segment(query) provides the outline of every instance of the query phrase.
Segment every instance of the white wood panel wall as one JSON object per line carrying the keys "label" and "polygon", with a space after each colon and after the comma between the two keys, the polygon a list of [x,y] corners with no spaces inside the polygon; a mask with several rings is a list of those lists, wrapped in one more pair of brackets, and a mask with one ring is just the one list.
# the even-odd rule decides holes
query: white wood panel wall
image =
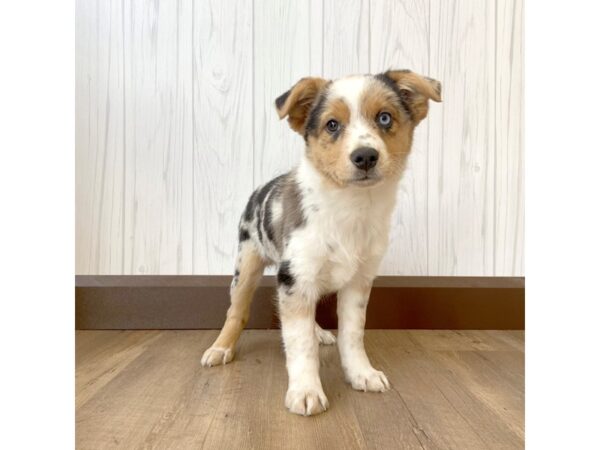
{"label": "white wood panel wall", "polygon": [[191,188],[192,176],[192,74],[190,69],[192,60],[191,25],[192,0],[156,2],[132,0],[124,4],[124,56],[125,87],[124,92],[124,116],[125,190],[123,195],[125,216],[123,249],[124,259],[123,273],[185,273],[192,271],[193,192]]}
{"label": "white wood panel wall", "polygon": [[432,108],[429,118],[428,213],[429,271],[431,275],[459,274],[472,275],[493,275],[494,227],[494,100],[495,32],[494,1],[435,0],[430,3],[430,72],[443,81],[444,108]]}
{"label": "white wood panel wall", "polygon": [[399,203],[393,222],[390,248],[379,273],[391,275],[523,275],[522,24],[522,0],[495,1],[457,0],[176,0],[76,0],[76,205],[76,266],[78,274],[230,274],[236,246],[237,222],[252,188],[293,167],[303,151],[303,140],[277,119],[272,101],[304,75],[336,77],[351,73],[376,73],[391,68],[409,68],[442,81],[444,103],[432,105],[430,116],[418,128],[409,165],[399,189]]}

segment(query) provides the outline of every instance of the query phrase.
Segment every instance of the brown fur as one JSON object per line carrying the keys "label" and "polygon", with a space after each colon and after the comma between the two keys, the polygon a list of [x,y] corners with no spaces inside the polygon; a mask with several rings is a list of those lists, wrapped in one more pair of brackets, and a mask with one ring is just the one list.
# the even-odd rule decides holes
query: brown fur
{"label": "brown fur", "polygon": [[290,127],[298,133],[303,134],[306,121],[308,114],[313,103],[322,87],[329,83],[325,80],[320,78],[304,78],[299,81],[290,91],[285,101],[281,107],[277,109],[280,118],[287,116]]}
{"label": "brown fur", "polygon": [[350,111],[348,107],[345,102],[341,99],[334,99],[329,102],[321,115],[321,127],[325,126],[325,125],[330,119],[334,119],[343,125],[349,124],[350,118]]}
{"label": "brown fur", "polygon": [[402,70],[389,71],[384,74],[396,82],[405,99],[409,104],[412,112],[415,125],[427,116],[428,109],[428,100],[430,99],[437,102],[441,102],[441,84],[436,80],[416,74],[410,71]]}
{"label": "brown fur", "polygon": [[[416,123],[410,119],[403,107],[396,93],[392,91],[381,82],[373,81],[371,85],[360,100],[360,113],[369,125],[373,134],[379,135],[385,144],[385,148],[379,148],[380,158],[378,165],[378,169],[383,177],[394,176],[402,171],[411,148],[413,134]],[[344,149],[348,145],[346,137],[343,132],[336,138],[326,131],[325,126],[329,120],[335,119],[343,126],[347,125],[351,119],[349,108],[342,99],[333,98],[327,101],[320,116],[320,122],[317,136],[308,136],[307,142],[308,146],[307,155],[317,169],[324,174],[326,179],[338,186],[344,186],[351,177],[355,169],[348,161],[347,153]],[[389,112],[393,119],[392,125],[388,130],[383,129],[376,124],[377,115],[383,112]],[[423,113],[423,106],[419,103],[414,113],[418,115]]]}
{"label": "brown fur", "polygon": [[318,137],[309,136],[308,141],[308,145],[307,156],[318,170],[325,175],[325,179],[338,186],[344,186],[349,175],[350,171],[343,155],[344,140],[343,137],[335,141],[323,130]]}
{"label": "brown fur", "polygon": [[326,104],[321,116],[317,137],[309,136],[307,141],[308,145],[308,149],[307,156],[321,172],[325,174],[327,179],[340,186],[344,185],[345,181],[349,176],[349,173],[345,159],[342,157],[345,144],[343,133],[336,139],[323,128],[329,120],[334,119],[340,123],[342,127],[349,123],[350,119],[350,111],[348,107],[342,99],[334,99]]}
{"label": "brown fur", "polygon": [[[380,172],[385,176],[392,175],[402,169],[411,148],[413,134],[415,126],[410,120],[398,100],[397,96],[381,83],[373,83],[361,100],[361,114],[367,119],[375,133],[379,135],[385,144],[385,149],[378,149],[385,152],[378,163]],[[392,126],[385,130],[376,125],[376,118],[380,112],[388,112],[393,118]]]}
{"label": "brown fur", "polygon": [[218,337],[211,347],[230,350],[232,353],[241,333],[247,322],[249,317],[249,311],[252,298],[258,284],[261,278],[265,267],[265,263],[252,244],[243,244],[240,250],[240,262],[239,269],[240,273],[238,283],[232,288],[231,295],[231,304],[228,310],[225,323]]}

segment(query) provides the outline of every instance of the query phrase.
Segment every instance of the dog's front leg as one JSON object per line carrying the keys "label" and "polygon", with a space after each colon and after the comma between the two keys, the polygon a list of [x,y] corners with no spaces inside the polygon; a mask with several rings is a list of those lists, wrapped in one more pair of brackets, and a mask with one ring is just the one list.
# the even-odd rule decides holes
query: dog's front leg
{"label": "dog's front leg", "polygon": [[368,281],[362,280],[354,280],[347,286],[338,292],[337,308],[338,320],[338,346],[342,364],[346,378],[355,390],[382,392],[389,389],[389,383],[384,373],[373,368],[366,353],[363,342],[366,311],[372,284],[372,280]]}
{"label": "dog's front leg", "polygon": [[328,406],[328,401],[323,391],[319,374],[319,344],[315,328],[315,312],[317,299],[306,299],[301,295],[288,292],[280,287],[279,294],[279,309],[289,382],[285,405],[291,412],[302,415],[314,415],[325,411]]}

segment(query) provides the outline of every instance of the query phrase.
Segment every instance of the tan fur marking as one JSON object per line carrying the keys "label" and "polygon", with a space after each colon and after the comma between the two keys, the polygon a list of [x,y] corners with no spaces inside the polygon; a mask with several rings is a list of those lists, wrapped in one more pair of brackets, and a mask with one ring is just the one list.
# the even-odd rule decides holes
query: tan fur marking
{"label": "tan fur marking", "polygon": [[432,100],[437,102],[441,102],[441,86],[440,82],[431,78],[425,77],[409,71],[389,71],[385,74],[397,83],[399,88],[409,92],[411,100],[410,104],[416,124],[425,118],[428,112],[428,100]]}
{"label": "tan fur marking", "polygon": [[308,141],[308,149],[307,156],[313,162],[315,167],[324,174],[327,180],[338,186],[343,186],[350,175],[350,171],[344,154],[345,138],[343,133],[336,139],[323,128],[329,120],[334,119],[340,123],[342,127],[348,125],[350,119],[350,111],[345,102],[341,99],[335,99],[330,101],[324,106],[319,125],[317,137],[309,136]]}
{"label": "tan fur marking", "polygon": [[390,113],[394,120],[394,125],[390,131],[395,133],[399,125],[406,123],[408,119],[401,109],[401,106],[398,101],[396,94],[382,84],[378,83],[372,83],[372,85],[363,95],[360,101],[361,114],[369,123],[374,124],[379,113],[384,111]]}
{"label": "tan fur marking", "polygon": [[[407,71],[389,71],[385,74],[394,81],[402,92],[411,112],[411,121],[406,113],[405,108],[400,102],[397,95],[382,83],[372,81],[365,92],[359,106],[361,114],[373,132],[379,136],[383,142],[382,148],[375,149],[381,154],[376,169],[384,177],[399,175],[405,167],[407,157],[411,148],[414,128],[428,114],[428,100],[441,101],[441,86],[438,81]],[[350,117],[350,109],[341,98],[328,98],[321,113],[316,136],[307,136],[307,156],[314,166],[333,187],[344,187],[356,172],[348,157],[348,147],[356,143],[348,142],[349,136],[342,130],[338,136],[334,136],[325,129],[325,123],[334,118],[344,127],[357,118]],[[319,92],[328,82],[321,79],[308,78],[300,81],[293,88],[279,111],[280,118],[288,115],[291,127],[303,134],[308,113]],[[389,112],[394,120],[391,129],[384,130],[376,124],[377,114],[383,111]]]}
{"label": "tan fur marking", "polygon": [[308,141],[308,150],[307,155],[308,159],[312,161],[315,168],[325,175],[325,179],[337,186],[341,187],[345,185],[345,181],[350,177],[350,168],[345,160],[346,158],[343,151],[344,145],[344,138],[340,137],[334,142],[331,137],[326,131],[322,131],[318,137],[309,136]]}
{"label": "tan fur marking", "polygon": [[[399,103],[396,95],[383,85],[375,84],[365,92],[360,101],[360,107],[361,113],[371,126],[374,132],[378,134],[385,144],[385,148],[376,149],[380,152],[380,159],[378,163],[379,169],[384,176],[389,176],[399,172],[404,168],[406,160],[411,149],[414,126]],[[382,112],[386,112],[392,115],[392,126],[388,129],[383,129],[376,124],[377,115]]]}
{"label": "tan fur marking", "polygon": [[[404,169],[407,157],[411,149],[412,139],[415,124],[410,121],[398,100],[396,95],[383,85],[372,83],[365,92],[360,100],[360,112],[364,120],[370,127],[373,133],[379,135],[385,144],[383,148],[377,148],[380,154],[378,169],[384,177],[393,176],[400,173]],[[319,126],[319,134],[315,137],[309,135],[307,156],[332,185],[342,187],[352,176],[354,168],[348,161],[348,156],[344,150],[348,144],[346,140],[347,136],[343,133],[336,139],[324,129],[327,122],[331,119],[336,119],[344,126],[354,119],[350,117],[350,110],[342,99],[332,99],[324,107]],[[376,123],[377,115],[383,111],[391,113],[393,120],[392,128],[386,130],[381,129]]]}
{"label": "tan fur marking", "polygon": [[211,347],[233,349],[238,340],[241,333],[248,320],[249,316],[250,304],[265,267],[265,263],[252,245],[253,244],[243,244],[240,255],[239,278],[237,285],[232,289],[231,296],[231,304],[227,312],[227,317],[224,325],[218,337]]}
{"label": "tan fur marking", "polygon": [[321,115],[321,121],[320,126],[323,127],[329,120],[333,119],[337,120],[340,124],[345,125],[350,121],[350,111],[348,107],[345,102],[341,99],[334,99],[327,104],[323,111]]}
{"label": "tan fur marking", "polygon": [[326,80],[319,78],[303,78],[290,89],[290,93],[282,106],[277,111],[281,120],[288,115],[288,121],[292,129],[303,135],[308,114],[321,88],[327,84]]}

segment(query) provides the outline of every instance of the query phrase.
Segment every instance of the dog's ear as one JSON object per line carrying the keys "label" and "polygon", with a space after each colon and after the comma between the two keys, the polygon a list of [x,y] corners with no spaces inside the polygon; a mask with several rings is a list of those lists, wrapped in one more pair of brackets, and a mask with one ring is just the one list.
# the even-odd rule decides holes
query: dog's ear
{"label": "dog's ear", "polygon": [[287,117],[291,128],[303,136],[308,115],[320,91],[329,81],[319,78],[304,78],[299,81],[289,90],[280,96],[275,101],[275,105],[280,119]]}
{"label": "dog's ear", "polygon": [[428,100],[432,100],[436,102],[441,102],[441,83],[434,79],[417,74],[408,70],[391,70],[381,75],[393,81],[399,91],[403,103],[409,108],[413,120],[417,123],[426,117],[428,110]]}

